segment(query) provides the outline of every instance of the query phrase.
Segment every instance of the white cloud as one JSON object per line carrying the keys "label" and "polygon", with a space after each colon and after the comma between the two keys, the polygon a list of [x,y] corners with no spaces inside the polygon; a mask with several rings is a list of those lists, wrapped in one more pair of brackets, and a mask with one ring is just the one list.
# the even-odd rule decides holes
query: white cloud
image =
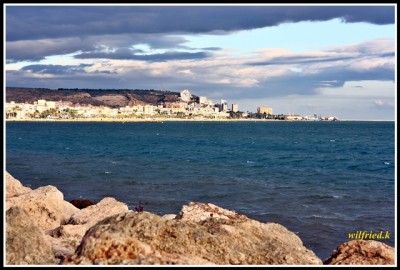
{"label": "white cloud", "polygon": [[384,68],[387,69],[393,69],[394,71],[395,63],[395,59],[393,58],[374,58],[370,59],[359,59],[350,63],[349,68],[358,71],[364,71],[374,69]]}
{"label": "white cloud", "polygon": [[390,101],[376,100],[373,101],[374,106],[375,106],[380,109],[393,109],[394,107],[394,103]]}

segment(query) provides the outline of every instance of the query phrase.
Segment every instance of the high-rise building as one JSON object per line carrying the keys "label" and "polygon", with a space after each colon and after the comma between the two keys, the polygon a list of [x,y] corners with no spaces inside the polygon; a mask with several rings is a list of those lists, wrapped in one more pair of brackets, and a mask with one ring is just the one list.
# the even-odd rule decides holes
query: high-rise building
{"label": "high-rise building", "polygon": [[265,113],[267,115],[272,115],[273,113],[273,109],[269,107],[261,106],[260,105],[257,109],[258,114],[262,114],[261,115]]}
{"label": "high-rise building", "polygon": [[232,111],[234,112],[238,112],[238,104],[237,103],[233,103],[232,106]]}
{"label": "high-rise building", "polygon": [[226,100],[222,99],[220,101],[220,111],[227,111],[228,109],[228,105]]}

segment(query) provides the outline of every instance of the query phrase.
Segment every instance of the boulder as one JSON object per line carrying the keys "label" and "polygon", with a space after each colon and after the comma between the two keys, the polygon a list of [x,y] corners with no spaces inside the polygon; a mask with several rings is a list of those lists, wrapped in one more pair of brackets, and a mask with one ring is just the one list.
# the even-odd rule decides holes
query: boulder
{"label": "boulder", "polygon": [[9,208],[6,213],[6,264],[19,265],[35,264],[40,265],[55,264],[56,260],[52,248],[51,244],[46,237],[44,233],[36,224],[26,210],[15,206]]}
{"label": "boulder", "polygon": [[[186,264],[251,265],[277,264],[298,265],[323,264],[321,260],[311,251],[305,248],[297,235],[278,224],[272,223],[261,223],[217,206],[209,204],[192,203],[182,208],[179,218],[170,220],[147,212],[126,212],[104,219],[88,230],[82,240],[74,255],[62,262],[66,264],[153,264]],[[189,215],[184,213],[198,213]]]}
{"label": "boulder", "polygon": [[[73,214],[64,225],[61,225],[50,232],[51,236],[58,239],[62,246],[68,249],[70,252],[75,250],[80,243],[84,235],[89,228],[94,225],[98,222],[107,217],[123,212],[129,211],[128,207],[126,204],[119,202],[114,198],[106,197],[96,204],[87,207]],[[69,254],[64,251],[63,254]]]}
{"label": "boulder", "polygon": [[66,223],[71,216],[73,214],[79,211],[79,209],[63,199],[63,195],[55,186],[48,186],[42,187],[20,195],[12,197],[6,199],[6,210],[13,206],[18,206],[26,210],[39,227],[46,232]]}
{"label": "boulder", "polygon": [[176,219],[177,215],[175,214],[166,214],[162,216],[163,219],[170,220]]}
{"label": "boulder", "polygon": [[128,211],[128,206],[124,203],[117,201],[115,198],[108,197],[101,199],[101,201],[94,205],[89,206],[73,214],[68,221],[67,224],[79,225],[86,224],[93,225],[99,221],[103,219],[112,215],[119,214],[117,213]]}
{"label": "boulder", "polygon": [[372,240],[351,240],[353,241],[346,242],[339,246],[323,264],[336,265],[394,265],[395,263],[394,256],[395,258],[395,253],[394,248],[384,243],[378,241]]}
{"label": "boulder", "polygon": [[238,214],[234,211],[228,210],[217,206],[213,204],[209,203],[190,202],[188,205],[183,206],[180,212],[175,218],[184,221],[189,221],[197,222],[211,218],[220,218],[230,220],[247,220],[246,216]]}
{"label": "boulder", "polygon": [[6,171],[5,173],[6,185],[6,198],[8,198],[16,196],[32,191],[33,190],[29,188],[22,185],[20,181],[16,179],[12,176]]}

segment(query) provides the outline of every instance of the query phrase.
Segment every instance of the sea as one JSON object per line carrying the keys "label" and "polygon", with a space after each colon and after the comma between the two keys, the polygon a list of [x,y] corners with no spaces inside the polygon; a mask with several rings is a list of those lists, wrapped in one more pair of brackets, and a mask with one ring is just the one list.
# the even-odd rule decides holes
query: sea
{"label": "sea", "polygon": [[388,239],[379,240],[394,247],[395,239],[395,122],[351,121],[315,122],[257,121],[236,122],[223,121],[219,122],[150,122],[146,123],[118,122],[5,122],[5,150],[6,170],[24,185],[33,189],[51,184],[63,192],[65,200],[88,199],[97,202],[106,197],[112,197],[127,204],[132,211],[140,204],[147,211],[160,215],[169,214],[178,214],[183,205],[193,202],[211,203],[262,222],[273,222],[281,224],[299,236],[305,246],[313,251],[324,261],[335,248],[346,241],[350,241],[349,234],[364,231],[376,233],[382,232]]}

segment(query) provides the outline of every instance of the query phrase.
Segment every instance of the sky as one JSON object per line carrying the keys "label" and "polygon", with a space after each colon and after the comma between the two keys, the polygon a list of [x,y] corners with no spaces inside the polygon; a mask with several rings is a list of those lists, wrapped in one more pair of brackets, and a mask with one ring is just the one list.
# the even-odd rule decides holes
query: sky
{"label": "sky", "polygon": [[256,112],[258,106],[273,107],[273,114],[289,114],[334,116],[340,119],[373,120],[395,120],[396,110],[396,50],[397,6],[393,4],[372,5],[368,4],[273,5],[269,4],[245,5],[126,5],[69,5],[9,4],[4,6],[3,12],[5,16],[4,61],[5,85],[11,87],[118,89],[159,89],[177,92],[187,89],[196,96],[205,96],[218,104],[221,98],[227,100],[228,104],[237,103],[240,111]]}

